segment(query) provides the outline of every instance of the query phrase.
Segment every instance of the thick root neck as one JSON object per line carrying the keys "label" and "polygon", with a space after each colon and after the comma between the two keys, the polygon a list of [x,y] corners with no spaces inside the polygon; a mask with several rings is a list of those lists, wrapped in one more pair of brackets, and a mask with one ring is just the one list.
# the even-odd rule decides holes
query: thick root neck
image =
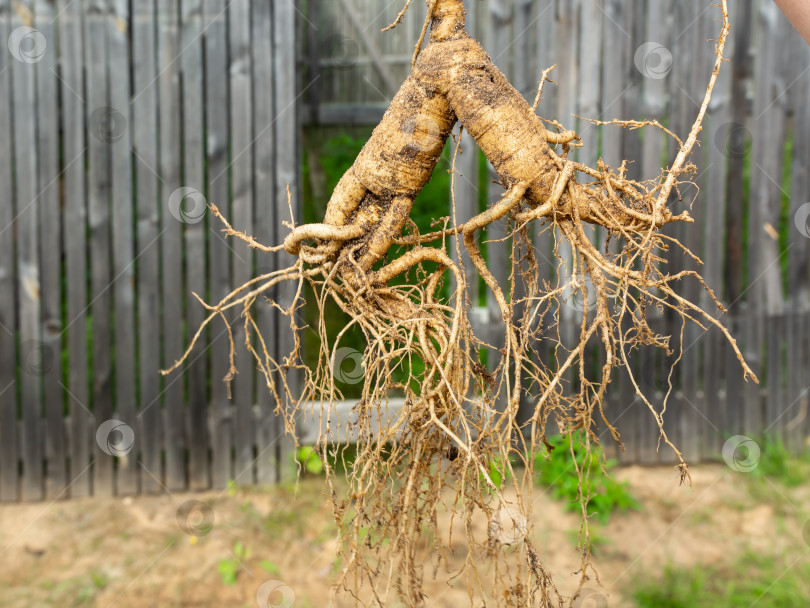
{"label": "thick root neck", "polygon": [[[464,31],[466,12],[462,0],[436,0],[432,14],[430,39],[435,41],[444,40],[457,36]],[[430,0],[427,5],[430,6]]]}

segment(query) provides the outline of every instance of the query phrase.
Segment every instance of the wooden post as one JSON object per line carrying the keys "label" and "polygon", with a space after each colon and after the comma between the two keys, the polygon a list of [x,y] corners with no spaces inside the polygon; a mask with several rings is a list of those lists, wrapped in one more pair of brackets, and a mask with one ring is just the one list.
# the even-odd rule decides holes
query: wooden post
{"label": "wooden post", "polygon": [[133,3],[132,8],[133,97],[131,102],[133,119],[132,140],[134,145],[136,201],[136,257],[138,261],[137,286],[138,317],[137,324],[139,367],[139,398],[138,425],[133,428],[136,438],[135,449],[130,455],[138,460],[140,475],[140,491],[146,493],[155,492],[160,489],[158,481],[161,465],[161,433],[160,378],[156,369],[160,361],[159,249],[159,212],[157,119],[158,111],[155,24],[156,17],[153,3]]}
{"label": "wooden post", "polygon": [[[115,315],[115,371],[116,419],[128,425],[134,432],[137,427],[135,361],[136,346],[135,333],[135,266],[133,234],[132,151],[132,116],[130,110],[130,86],[129,3],[125,0],[115,0],[107,23],[110,70],[110,107],[115,113],[109,126],[111,138],[113,273],[113,299]],[[116,494],[136,494],[138,490],[138,468],[136,446],[141,437],[135,436],[132,451],[117,458]]]}
{"label": "wooden post", "polygon": [[[18,500],[18,488],[19,449],[17,425],[16,347],[15,342],[17,323],[15,300],[15,286],[14,223],[15,211],[13,190],[12,159],[14,152],[9,141],[0,148],[0,220],[0,503]],[[16,60],[7,52],[0,52],[0,131],[10,134],[12,129],[10,63]],[[9,0],[0,0],[0,40],[8,40],[12,29]]]}

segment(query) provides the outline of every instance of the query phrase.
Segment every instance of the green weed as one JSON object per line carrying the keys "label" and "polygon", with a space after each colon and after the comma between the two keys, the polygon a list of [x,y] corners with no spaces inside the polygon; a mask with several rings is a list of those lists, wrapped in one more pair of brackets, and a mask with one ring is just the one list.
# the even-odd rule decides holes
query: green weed
{"label": "green weed", "polygon": [[[535,458],[536,481],[538,485],[548,487],[554,498],[564,501],[568,511],[579,511],[580,482],[577,472],[577,466],[582,472],[582,495],[587,501],[587,511],[589,516],[595,516],[601,523],[606,523],[614,512],[640,508],[639,502],[630,494],[628,482],[619,482],[607,474],[616,464],[615,460],[605,460],[601,449],[596,446],[591,446],[590,455],[575,442],[572,457],[571,436],[556,436],[547,440],[552,447],[548,452],[538,454]],[[599,461],[603,462],[604,472],[599,465]]]}
{"label": "green weed", "polygon": [[730,564],[724,565],[714,564],[696,566],[690,569],[667,567],[661,579],[651,581],[647,573],[637,580],[633,596],[639,608],[737,608],[741,606],[755,606],[759,608],[792,608],[810,605],[810,564],[805,560],[795,560],[788,557],[765,556],[749,552]]}
{"label": "green weed", "polygon": [[232,557],[221,559],[218,563],[218,571],[222,579],[223,584],[231,586],[236,584],[238,574],[243,562],[249,559],[251,554],[250,549],[245,546],[241,542],[237,541],[234,546]]}

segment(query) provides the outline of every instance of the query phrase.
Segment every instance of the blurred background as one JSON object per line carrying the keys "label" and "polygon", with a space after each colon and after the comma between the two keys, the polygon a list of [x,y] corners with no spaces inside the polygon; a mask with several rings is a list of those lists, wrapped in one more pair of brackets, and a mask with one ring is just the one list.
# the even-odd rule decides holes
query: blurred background
{"label": "blurred background", "polygon": [[[340,569],[334,525],[322,492],[322,464],[305,446],[298,453],[270,412],[276,407],[244,348],[243,327],[232,317],[238,372],[230,399],[221,380],[228,370],[228,331],[213,324],[181,370],[163,378],[157,371],[179,359],[205,314],[190,292],[214,302],[248,279],[286,265],[285,256],[260,254],[224,237],[206,205],[215,203],[234,226],[265,244],[281,243],[291,219],[288,188],[296,223],[320,221],[334,185],[352,162],[407,74],[426,8],[416,0],[399,27],[382,35],[405,3],[396,0],[0,0],[0,133],[7,133],[0,148],[0,557],[0,598],[4,606],[115,606],[325,605],[330,581]],[[634,351],[631,366],[658,411],[666,404],[665,429],[692,467],[695,486],[680,489],[651,414],[623,372],[612,381],[605,415],[621,431],[624,452],[604,433],[603,446],[612,478],[601,478],[591,506],[604,527],[597,537],[596,564],[603,577],[579,599],[581,606],[798,606],[810,603],[808,460],[810,348],[810,49],[770,0],[732,1],[726,57],[692,161],[699,170],[670,203],[675,212],[689,208],[696,223],[666,228],[702,259],[701,274],[729,311],[723,318],[761,383],[745,382],[734,353],[717,330],[685,325],[682,348],[671,355]],[[579,132],[585,145],[571,153],[593,167],[598,157],[636,178],[652,179],[675,158],[675,145],[658,130],[596,126],[578,117],[656,119],[683,138],[692,126],[714,63],[721,11],[712,3],[669,0],[468,0],[468,26],[517,89],[532,102],[542,70],[555,64],[537,112]],[[537,536],[563,591],[577,566],[574,461],[560,450],[539,462]],[[464,133],[454,183],[459,222],[483,209],[504,192],[486,159]],[[452,141],[411,213],[420,230],[450,213]],[[363,339],[350,335],[335,367],[347,412],[361,388]],[[505,223],[490,227],[483,250],[492,272],[505,284],[511,264]],[[473,295],[476,334],[496,344],[500,316],[481,284]],[[288,353],[292,340],[275,308],[260,306],[257,321],[275,355]],[[535,239],[544,279],[565,270],[565,250],[555,259],[551,234]],[[585,305],[573,294],[560,310],[561,333],[571,335]],[[464,589],[439,581],[430,590],[441,605],[467,605]],[[318,412],[297,421],[303,444],[316,441]],[[697,266],[674,248],[662,253],[672,272]],[[682,321],[661,313],[650,324],[678,338]],[[696,282],[683,284],[683,295],[712,310],[712,302]],[[317,335],[305,334],[303,359],[314,361]],[[327,310],[329,328],[346,324],[339,310]],[[318,309],[305,305],[300,320],[313,324]],[[295,490],[296,454],[304,464],[302,484]],[[283,304],[292,297],[281,288],[271,295]]]}

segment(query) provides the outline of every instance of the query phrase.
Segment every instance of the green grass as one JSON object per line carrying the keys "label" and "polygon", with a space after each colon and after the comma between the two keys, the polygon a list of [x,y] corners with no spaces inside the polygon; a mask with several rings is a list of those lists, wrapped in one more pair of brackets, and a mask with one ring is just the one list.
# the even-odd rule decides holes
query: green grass
{"label": "green grass", "polygon": [[778,437],[766,433],[756,439],[761,451],[759,460],[751,475],[755,479],[764,479],[781,484],[787,487],[796,487],[807,481],[810,476],[810,454],[804,453],[798,457],[792,454]]}
{"label": "green grass", "polygon": [[[553,436],[547,441],[555,449],[537,455],[535,459],[536,481],[538,485],[548,487],[553,497],[564,502],[568,511],[576,511],[580,509],[578,501],[580,494],[579,479],[575,462],[583,472],[582,496],[587,497],[587,513],[603,523],[607,523],[613,513],[641,507],[629,490],[629,483],[620,482],[607,474],[616,464],[615,459],[606,460],[600,448],[592,445],[590,455],[575,440],[573,454],[571,450],[571,436]],[[604,472],[599,465],[599,461],[603,462]]]}
{"label": "green grass", "polygon": [[796,608],[810,605],[810,565],[806,559],[784,556],[766,556],[748,551],[729,565],[718,564],[698,565],[688,569],[668,567],[660,579],[651,579],[648,573],[636,580],[633,596],[638,608],[734,608],[754,606],[758,608]]}

